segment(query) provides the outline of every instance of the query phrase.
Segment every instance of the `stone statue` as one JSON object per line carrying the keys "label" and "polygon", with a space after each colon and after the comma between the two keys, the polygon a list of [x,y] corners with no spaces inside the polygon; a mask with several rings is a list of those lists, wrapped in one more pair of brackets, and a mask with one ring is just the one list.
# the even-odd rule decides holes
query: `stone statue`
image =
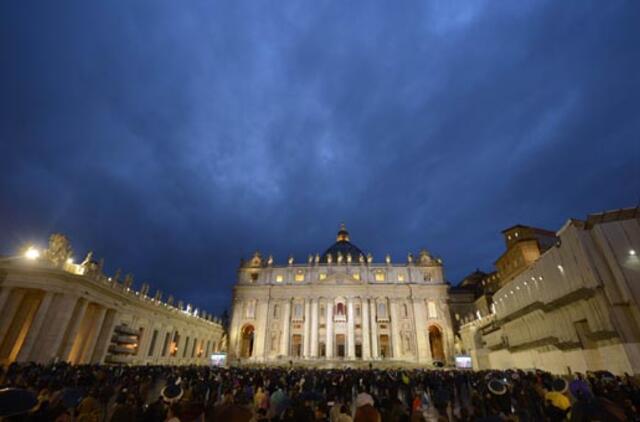
{"label": "stone statue", "polygon": [[123,284],[124,288],[129,289],[131,289],[134,280],[132,274],[128,273],[125,277],[124,283]]}
{"label": "stone statue", "polygon": [[373,258],[370,252],[369,254],[368,252],[367,257],[367,261],[370,265],[373,261]]}
{"label": "stone statue", "polygon": [[388,253],[385,257],[385,261],[387,264],[391,264],[391,258],[389,254]]}
{"label": "stone statue", "polygon": [[184,308],[184,303],[181,299],[179,302],[178,300],[178,309],[183,310]]}
{"label": "stone statue", "polygon": [[327,254],[326,257],[328,265],[329,264],[333,263],[332,262],[332,258],[333,259],[331,254]]}
{"label": "stone statue", "polygon": [[312,256],[314,255],[310,254],[308,256],[308,263],[310,266],[313,262],[314,257]]}
{"label": "stone statue", "polygon": [[112,281],[117,284],[119,281],[121,274],[121,269],[118,268],[116,271],[115,276],[114,274],[113,279]]}
{"label": "stone statue", "polygon": [[94,252],[90,251],[80,265],[84,270],[84,274],[92,276],[98,276],[101,272],[99,266],[97,262],[93,260],[93,253]]}
{"label": "stone statue", "polygon": [[155,294],[154,299],[159,302],[162,298],[162,291],[158,289]]}
{"label": "stone statue", "polygon": [[267,261],[267,265],[270,266],[274,265],[273,264],[273,256],[271,255],[270,254]]}
{"label": "stone statue", "polygon": [[316,253],[315,258],[315,262],[317,265],[320,261],[320,255],[317,253]]}
{"label": "stone statue", "polygon": [[290,255],[288,258],[288,265],[292,265],[294,264],[294,260],[293,256]]}
{"label": "stone statue", "polygon": [[343,257],[342,253],[338,252],[337,255],[337,262],[338,264],[342,263],[343,259]]}
{"label": "stone statue", "polygon": [[352,256],[349,252],[347,255],[347,263],[351,263],[352,261]]}
{"label": "stone statue", "polygon": [[71,258],[73,252],[67,238],[63,234],[55,233],[50,236],[48,249],[44,253],[45,257],[56,267],[60,267],[66,263],[69,258]]}
{"label": "stone statue", "polygon": [[365,259],[364,255],[360,254],[359,257],[359,261],[361,264],[365,263]]}
{"label": "stone statue", "polygon": [[167,299],[167,305],[168,305],[172,306],[174,302],[174,297],[173,295],[169,295]]}
{"label": "stone statue", "polygon": [[407,261],[409,264],[413,263],[413,254],[411,253],[409,253],[407,257]]}

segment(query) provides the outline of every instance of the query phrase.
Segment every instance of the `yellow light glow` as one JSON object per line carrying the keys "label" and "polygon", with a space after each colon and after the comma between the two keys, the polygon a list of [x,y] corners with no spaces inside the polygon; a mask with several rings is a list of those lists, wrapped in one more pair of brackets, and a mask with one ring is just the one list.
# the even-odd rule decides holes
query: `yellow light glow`
{"label": "yellow light glow", "polygon": [[40,257],[40,253],[39,250],[33,247],[29,247],[25,252],[24,257],[30,260],[35,260],[39,258]]}
{"label": "yellow light glow", "polygon": [[72,259],[71,257],[67,259],[66,262],[66,263],[71,265],[72,264],[74,263],[73,257]]}

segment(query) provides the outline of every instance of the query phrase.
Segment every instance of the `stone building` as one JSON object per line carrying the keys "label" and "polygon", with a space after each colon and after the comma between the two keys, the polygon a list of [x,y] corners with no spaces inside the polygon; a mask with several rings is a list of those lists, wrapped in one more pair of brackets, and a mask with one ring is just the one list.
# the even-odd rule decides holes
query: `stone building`
{"label": "stone building", "polygon": [[585,220],[570,219],[555,235],[553,245],[547,240],[538,257],[515,271],[504,262],[501,270],[510,272],[503,279],[502,285],[493,295],[492,312],[471,317],[461,328],[462,345],[471,355],[475,369],[538,368],[557,373],[565,373],[569,371],[608,370],[617,373],[640,373],[640,211],[637,207],[589,215]]}
{"label": "stone building", "polygon": [[224,347],[223,326],[210,315],[194,310],[180,302],[176,304],[171,296],[162,302],[162,293],[157,291],[153,297],[149,295],[149,285],[145,283],[137,292],[133,287],[133,277],[129,274],[121,281],[119,273],[112,277],[105,276],[102,271],[102,263],[94,261],[91,252],[81,264],[73,263],[71,247],[63,235],[52,235],[48,249],[42,253],[32,247],[19,256],[0,258],[0,364],[30,361],[44,363],[56,360],[66,361],[76,364],[99,363],[146,364],[208,364],[210,354]]}
{"label": "stone building", "polygon": [[239,362],[287,362],[291,360],[333,364],[347,362],[387,361],[394,364],[431,364],[437,361],[446,364],[451,363],[453,351],[453,333],[448,305],[448,285],[444,280],[442,260],[432,257],[425,249],[415,258],[410,253],[404,263],[393,263],[387,254],[383,262],[374,262],[372,256],[363,252],[351,242],[347,230],[342,226],[333,245],[322,254],[309,255],[306,262],[297,264],[291,256],[284,265],[276,265],[271,257],[264,258],[257,252],[249,261],[241,263],[234,291],[232,321],[230,328],[229,356]]}

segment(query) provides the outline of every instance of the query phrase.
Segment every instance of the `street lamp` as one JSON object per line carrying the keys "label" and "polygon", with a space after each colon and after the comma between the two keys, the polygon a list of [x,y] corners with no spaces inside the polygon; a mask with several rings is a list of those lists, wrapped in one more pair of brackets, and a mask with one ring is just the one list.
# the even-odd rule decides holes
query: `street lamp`
{"label": "street lamp", "polygon": [[32,261],[38,259],[40,256],[40,251],[31,245],[25,252],[24,255],[25,258]]}

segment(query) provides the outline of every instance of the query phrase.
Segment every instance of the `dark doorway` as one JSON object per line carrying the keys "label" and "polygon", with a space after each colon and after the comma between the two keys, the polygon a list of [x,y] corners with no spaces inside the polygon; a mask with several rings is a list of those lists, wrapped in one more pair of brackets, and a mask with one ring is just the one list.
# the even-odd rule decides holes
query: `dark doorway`
{"label": "dark doorway", "polygon": [[241,349],[240,356],[243,358],[248,358],[252,356],[254,343],[254,337],[255,331],[253,325],[246,325],[242,330],[241,345]]}

